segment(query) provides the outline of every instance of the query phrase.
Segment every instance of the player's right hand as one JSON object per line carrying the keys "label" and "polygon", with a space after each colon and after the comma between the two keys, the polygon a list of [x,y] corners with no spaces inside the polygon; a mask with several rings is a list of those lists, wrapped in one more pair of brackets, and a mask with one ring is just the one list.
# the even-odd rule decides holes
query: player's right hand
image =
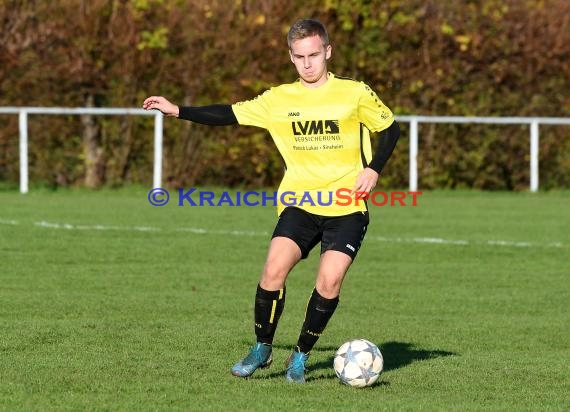
{"label": "player's right hand", "polygon": [[164,115],[169,116],[173,116],[178,117],[179,113],[179,106],[175,105],[168,100],[162,96],[150,96],[144,100],[143,105],[143,109],[148,110],[157,110],[161,111]]}

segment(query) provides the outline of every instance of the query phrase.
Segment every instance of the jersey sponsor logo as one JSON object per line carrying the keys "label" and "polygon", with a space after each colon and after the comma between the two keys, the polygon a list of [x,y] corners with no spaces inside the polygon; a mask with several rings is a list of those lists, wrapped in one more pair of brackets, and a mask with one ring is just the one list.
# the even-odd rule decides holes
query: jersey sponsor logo
{"label": "jersey sponsor logo", "polygon": [[288,117],[298,117],[300,116],[300,112],[289,112],[288,115]]}
{"label": "jersey sponsor logo", "polygon": [[333,134],[339,134],[339,120],[310,120],[308,121],[296,121],[291,123],[292,127],[293,135],[300,136],[312,135]]}

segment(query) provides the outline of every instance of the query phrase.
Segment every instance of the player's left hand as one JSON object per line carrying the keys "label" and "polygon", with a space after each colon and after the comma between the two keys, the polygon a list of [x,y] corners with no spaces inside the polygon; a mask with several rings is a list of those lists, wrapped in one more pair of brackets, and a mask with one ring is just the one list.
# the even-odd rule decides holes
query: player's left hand
{"label": "player's left hand", "polygon": [[360,172],[357,178],[356,183],[350,195],[357,193],[363,193],[358,197],[364,197],[368,195],[372,189],[376,186],[379,176],[377,172],[372,169],[367,167]]}

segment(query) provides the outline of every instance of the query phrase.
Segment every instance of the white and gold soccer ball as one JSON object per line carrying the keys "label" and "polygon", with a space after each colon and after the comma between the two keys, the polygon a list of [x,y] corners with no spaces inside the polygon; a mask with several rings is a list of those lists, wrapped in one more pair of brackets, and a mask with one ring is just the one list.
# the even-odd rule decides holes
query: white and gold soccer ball
{"label": "white and gold soccer ball", "polygon": [[378,347],[373,343],[364,339],[354,339],[343,344],[337,351],[334,358],[334,369],[337,376],[341,382],[347,385],[360,388],[372,385],[377,381],[383,369],[383,357]]}

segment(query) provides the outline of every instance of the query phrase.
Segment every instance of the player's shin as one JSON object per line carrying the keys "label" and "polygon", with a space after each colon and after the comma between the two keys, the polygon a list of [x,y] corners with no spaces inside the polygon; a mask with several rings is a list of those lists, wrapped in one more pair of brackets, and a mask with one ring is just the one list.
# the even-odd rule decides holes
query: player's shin
{"label": "player's shin", "polygon": [[332,316],[339,302],[339,297],[328,299],[323,297],[314,289],[307,306],[305,318],[297,344],[298,351],[305,353],[309,353],[323,332],[328,322]]}
{"label": "player's shin", "polygon": [[261,288],[258,284],[256,294],[254,311],[255,325],[255,332],[258,342],[268,344],[272,344],[279,319],[283,311],[285,302],[285,288],[275,291],[269,291]]}

